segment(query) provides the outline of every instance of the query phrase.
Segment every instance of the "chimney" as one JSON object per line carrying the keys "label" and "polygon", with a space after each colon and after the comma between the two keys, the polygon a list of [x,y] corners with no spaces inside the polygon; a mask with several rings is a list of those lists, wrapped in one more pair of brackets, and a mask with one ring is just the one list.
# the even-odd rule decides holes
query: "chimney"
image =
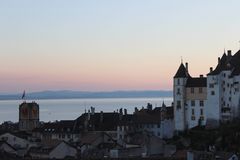
{"label": "chimney", "polygon": [[121,107],[119,111],[120,115],[123,115],[123,109]]}
{"label": "chimney", "polygon": [[134,111],[135,115],[138,111],[138,108],[136,106],[135,109],[135,113]]}
{"label": "chimney", "polygon": [[214,71],[213,70],[213,67],[210,67],[210,72]]}
{"label": "chimney", "polygon": [[219,65],[221,60],[219,56],[218,58],[218,63]]}
{"label": "chimney", "polygon": [[90,110],[88,110],[88,116],[87,120],[89,121],[90,119],[90,115],[91,117],[90,112]]}
{"label": "chimney", "polygon": [[188,74],[188,63],[185,63],[186,71]]}
{"label": "chimney", "polygon": [[122,107],[119,111],[119,120],[121,121],[123,116],[123,112]]}
{"label": "chimney", "polygon": [[200,78],[203,78],[203,75],[200,75]]}
{"label": "chimney", "polygon": [[227,53],[228,57],[229,56],[233,55],[231,54],[231,50],[228,50]]}
{"label": "chimney", "polygon": [[124,109],[124,115],[127,115],[127,109]]}
{"label": "chimney", "polygon": [[95,113],[95,108],[93,107],[91,107],[91,115],[94,115]]}
{"label": "chimney", "polygon": [[101,111],[100,114],[100,122],[103,123],[103,111]]}

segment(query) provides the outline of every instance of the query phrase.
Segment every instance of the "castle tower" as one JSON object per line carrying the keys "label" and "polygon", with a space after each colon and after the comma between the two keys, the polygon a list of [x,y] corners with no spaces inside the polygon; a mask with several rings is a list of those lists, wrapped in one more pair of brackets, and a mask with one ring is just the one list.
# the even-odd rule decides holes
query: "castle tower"
{"label": "castle tower", "polygon": [[23,102],[23,103],[19,105],[19,130],[22,131],[31,131],[39,125],[39,105],[35,102],[29,103]]}
{"label": "castle tower", "polygon": [[174,117],[175,131],[183,131],[187,128],[186,117],[186,105],[185,107],[186,99],[186,84],[187,80],[190,76],[188,72],[188,63],[184,66],[182,62],[177,72],[174,77],[174,89],[173,93],[174,101]]}

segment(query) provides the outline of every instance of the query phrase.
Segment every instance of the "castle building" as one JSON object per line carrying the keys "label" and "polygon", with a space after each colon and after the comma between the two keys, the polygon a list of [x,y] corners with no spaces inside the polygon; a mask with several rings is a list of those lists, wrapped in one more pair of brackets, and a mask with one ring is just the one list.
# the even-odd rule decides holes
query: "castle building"
{"label": "castle building", "polygon": [[188,63],[185,64],[181,63],[179,68],[177,72],[174,77],[174,89],[173,93],[174,99],[174,117],[175,131],[183,131],[187,129],[192,128],[199,125],[205,125],[206,121],[206,111],[207,89],[207,78],[202,75],[199,76],[201,77],[191,77],[188,70]]}
{"label": "castle building", "polygon": [[230,50],[228,50],[226,55],[225,51],[221,58],[219,56],[218,61],[218,63],[215,69],[210,68],[210,73],[208,73],[207,78],[207,91],[208,89],[207,98],[207,104],[209,107],[209,109],[207,113],[209,118],[218,122],[223,122],[230,121],[239,117],[240,113],[240,94],[239,90],[240,84],[240,49],[236,54],[232,55]]}
{"label": "castle building", "polygon": [[232,56],[231,51],[230,49],[227,54],[224,52],[223,56],[218,58],[218,62],[216,68],[214,69],[211,67],[209,72],[205,78],[202,74],[200,77],[191,77],[188,70],[188,62],[184,65],[182,62],[174,77],[174,90],[173,94],[174,104],[174,117],[175,131],[183,131],[201,125],[205,125],[210,126],[215,125],[219,125],[220,122],[225,122],[234,120],[239,118],[240,114],[240,71],[240,50]]}
{"label": "castle building", "polygon": [[39,125],[39,105],[35,102],[29,103],[23,102],[19,107],[19,130],[22,131],[31,131]]}

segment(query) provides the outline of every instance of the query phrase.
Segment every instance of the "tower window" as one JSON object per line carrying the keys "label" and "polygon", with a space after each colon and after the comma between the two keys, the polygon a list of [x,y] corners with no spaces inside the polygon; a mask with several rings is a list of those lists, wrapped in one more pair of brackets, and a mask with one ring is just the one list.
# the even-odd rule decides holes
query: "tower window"
{"label": "tower window", "polygon": [[204,106],[204,101],[200,100],[202,101],[199,101],[199,105],[202,106]]}
{"label": "tower window", "polygon": [[177,88],[177,94],[180,95],[180,88]]}
{"label": "tower window", "polygon": [[180,109],[181,107],[181,101],[177,101],[177,109]]}
{"label": "tower window", "polygon": [[177,85],[180,85],[180,79],[177,79]]}

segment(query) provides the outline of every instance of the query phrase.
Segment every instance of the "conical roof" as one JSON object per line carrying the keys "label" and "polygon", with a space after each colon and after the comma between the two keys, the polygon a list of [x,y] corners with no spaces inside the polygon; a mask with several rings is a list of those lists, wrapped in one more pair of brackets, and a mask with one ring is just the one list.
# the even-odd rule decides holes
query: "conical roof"
{"label": "conical roof", "polygon": [[185,78],[189,77],[188,71],[187,70],[183,64],[182,62],[181,65],[180,65],[178,70],[174,77],[175,78]]}

